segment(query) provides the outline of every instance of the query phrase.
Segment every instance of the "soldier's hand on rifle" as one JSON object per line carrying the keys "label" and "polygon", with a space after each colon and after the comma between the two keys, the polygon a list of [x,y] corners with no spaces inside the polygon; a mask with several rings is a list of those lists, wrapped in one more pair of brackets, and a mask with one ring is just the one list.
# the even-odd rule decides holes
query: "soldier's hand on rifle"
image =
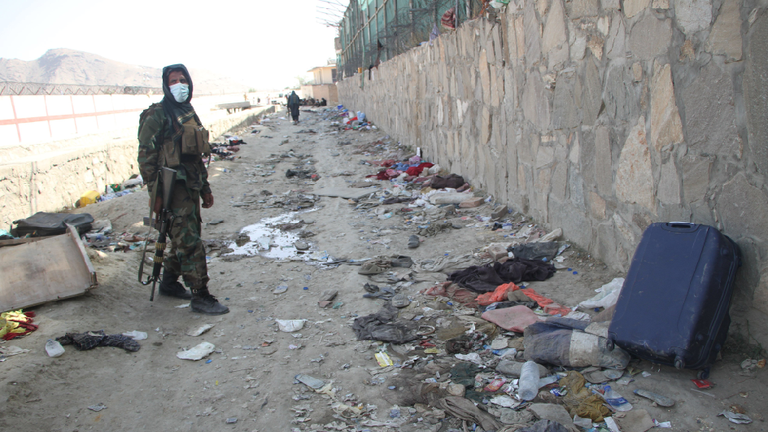
{"label": "soldier's hand on rifle", "polygon": [[159,215],[162,209],[162,197],[157,197],[155,198],[154,207],[152,204],[152,199],[150,196],[149,203],[149,204],[152,208],[154,213],[158,215]]}
{"label": "soldier's hand on rifle", "polygon": [[202,194],[202,201],[203,199],[202,207],[207,209],[212,207],[214,203],[214,197],[212,193],[204,193],[206,194]]}

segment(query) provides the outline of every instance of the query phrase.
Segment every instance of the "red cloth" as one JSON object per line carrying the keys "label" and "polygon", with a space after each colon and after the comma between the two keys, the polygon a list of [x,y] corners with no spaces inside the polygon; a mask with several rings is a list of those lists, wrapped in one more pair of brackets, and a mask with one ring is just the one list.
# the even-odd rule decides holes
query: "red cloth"
{"label": "red cloth", "polygon": [[380,171],[377,174],[365,176],[368,178],[370,177],[374,177],[378,180],[390,180],[390,179],[398,177],[400,174],[400,172],[396,170],[391,169],[388,169]]}
{"label": "red cloth", "polygon": [[[554,315],[561,314],[559,315],[564,316],[571,312],[571,308],[564,307],[557,305],[554,301],[548,298],[544,297],[537,293],[533,289],[527,288],[521,291],[527,296],[536,302],[540,306],[549,314]],[[553,307],[554,305],[558,306]]]}
{"label": "red cloth", "polygon": [[395,163],[396,161],[393,159],[388,159],[386,160],[376,160],[366,161],[371,164],[384,167],[389,167]]}
{"label": "red cloth", "polygon": [[511,283],[499,285],[494,291],[485,293],[480,295],[476,298],[478,304],[482,306],[486,306],[496,302],[501,302],[507,300],[507,293],[511,291],[515,291],[520,289],[516,284],[509,282]]}
{"label": "red cloth", "polygon": [[431,163],[422,163],[415,167],[411,167],[406,170],[406,173],[410,176],[417,176],[421,174],[421,173],[425,168],[429,168],[433,166],[433,164]]}

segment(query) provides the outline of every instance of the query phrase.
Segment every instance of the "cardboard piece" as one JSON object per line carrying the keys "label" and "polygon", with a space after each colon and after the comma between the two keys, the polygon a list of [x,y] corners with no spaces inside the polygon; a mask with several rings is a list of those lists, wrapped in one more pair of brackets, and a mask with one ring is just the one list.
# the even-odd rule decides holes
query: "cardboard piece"
{"label": "cardboard piece", "polygon": [[52,301],[78,296],[98,286],[96,273],[76,229],[72,225],[67,225],[67,233],[55,236],[39,238],[34,241],[0,247],[0,311],[16,310]]}

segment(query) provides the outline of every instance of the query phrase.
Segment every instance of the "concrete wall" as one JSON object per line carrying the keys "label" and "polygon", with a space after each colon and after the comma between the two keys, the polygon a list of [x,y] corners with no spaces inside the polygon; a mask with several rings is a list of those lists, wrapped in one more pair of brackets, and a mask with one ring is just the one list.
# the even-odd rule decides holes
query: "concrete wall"
{"label": "concrete wall", "polygon": [[[32,144],[64,140],[79,136],[123,130],[129,128],[133,134],[138,115],[152,103],[159,102],[163,95],[137,95],[115,94],[113,95],[36,95],[0,96],[0,148],[22,144]],[[214,109],[216,104],[231,102],[242,102],[243,94],[195,97],[192,103],[199,115],[213,121],[226,116],[226,111]]]}
{"label": "concrete wall", "polygon": [[422,148],[427,158],[451,171],[469,177],[474,183],[549,227],[562,227],[566,237],[617,269],[626,270],[645,227],[655,221],[690,221],[717,226],[739,243],[745,258],[737,283],[737,298],[768,313],[768,50],[768,1],[724,0],[513,0],[495,20],[478,19],[463,24],[459,29],[380,65],[369,82],[356,76],[339,83],[339,99],[348,109],[364,111],[375,123],[402,142]]}
{"label": "concrete wall", "polygon": [[[125,182],[131,175],[139,173],[137,160],[138,142],[136,138],[113,140],[110,135],[96,134],[69,140],[31,146],[5,147],[2,152],[16,155],[15,159],[0,164],[0,228],[10,230],[12,220],[25,218],[39,211],[54,212],[73,205],[82,194],[90,190],[104,191],[106,185]],[[229,130],[253,122],[260,113],[274,112],[274,106],[255,108],[211,120],[200,117],[214,138]],[[133,135],[136,134],[138,117],[134,117]]]}
{"label": "concrete wall", "polygon": [[338,102],[338,92],[336,84],[325,84],[323,85],[312,85],[302,86],[301,89],[304,97],[311,97],[318,100],[325,98],[329,106],[334,105]]}

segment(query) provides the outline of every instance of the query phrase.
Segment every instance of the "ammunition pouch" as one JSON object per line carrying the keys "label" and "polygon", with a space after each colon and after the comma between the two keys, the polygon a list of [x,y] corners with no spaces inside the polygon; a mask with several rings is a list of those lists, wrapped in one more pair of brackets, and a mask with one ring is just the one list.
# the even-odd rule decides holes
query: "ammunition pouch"
{"label": "ammunition pouch", "polygon": [[194,119],[192,119],[184,124],[181,139],[181,155],[192,155],[199,156],[203,154],[210,154],[211,152],[209,141],[209,133],[202,125],[198,125]]}

